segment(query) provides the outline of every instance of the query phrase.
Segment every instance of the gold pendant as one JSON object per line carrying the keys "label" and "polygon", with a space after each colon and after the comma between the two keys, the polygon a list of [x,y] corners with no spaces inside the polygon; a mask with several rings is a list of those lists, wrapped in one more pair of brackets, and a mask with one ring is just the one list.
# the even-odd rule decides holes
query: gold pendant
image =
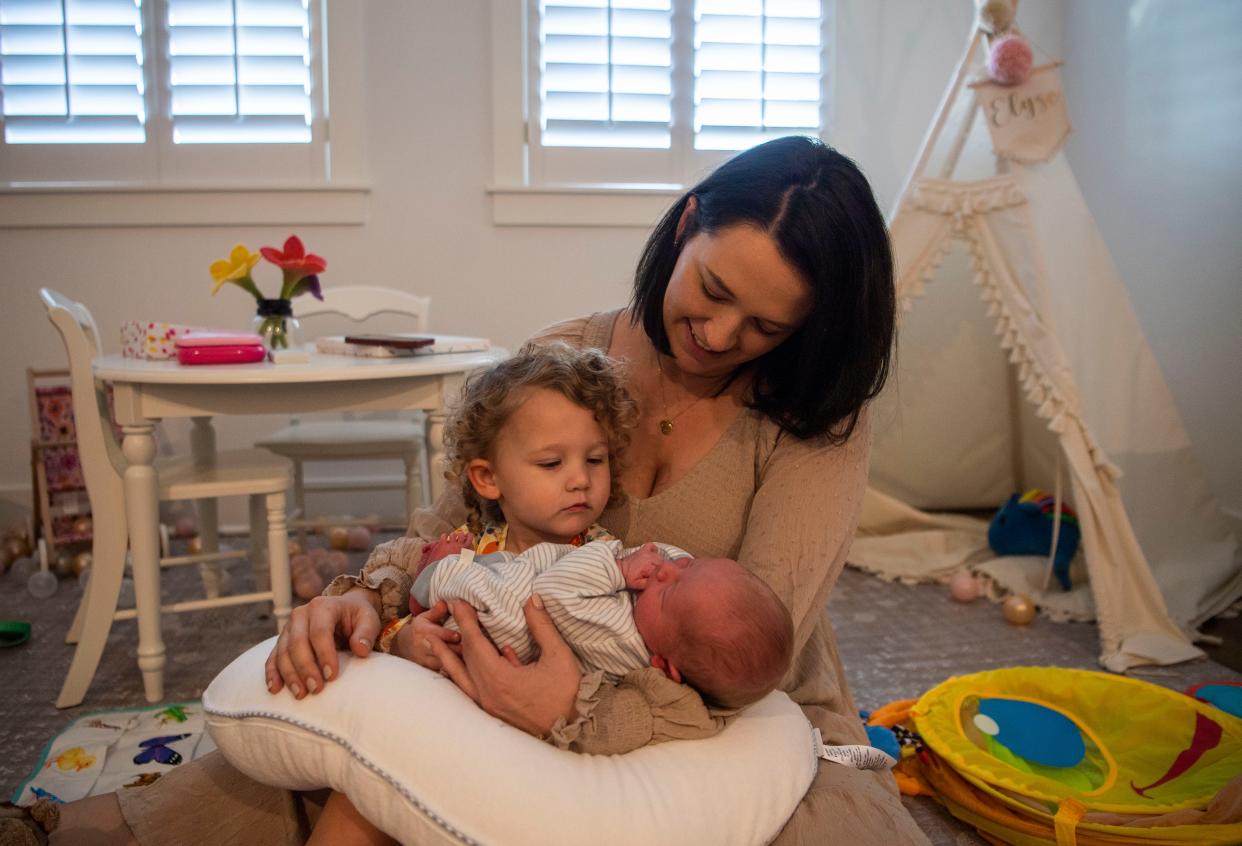
{"label": "gold pendant", "polygon": [[673,430],[673,424],[671,420],[665,419],[659,420],[659,428],[662,434],[668,436]]}

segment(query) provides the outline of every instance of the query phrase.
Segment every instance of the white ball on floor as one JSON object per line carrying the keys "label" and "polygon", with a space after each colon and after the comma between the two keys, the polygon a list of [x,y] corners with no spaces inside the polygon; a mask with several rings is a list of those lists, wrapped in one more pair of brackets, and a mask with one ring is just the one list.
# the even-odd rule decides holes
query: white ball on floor
{"label": "white ball on floor", "polygon": [[956,602],[969,603],[975,600],[980,594],[979,582],[972,573],[964,571],[954,574],[951,578],[949,584],[950,595]]}
{"label": "white ball on floor", "polygon": [[58,578],[49,571],[38,570],[29,577],[27,584],[27,588],[31,595],[38,599],[47,599],[56,593],[58,586]]}
{"label": "white ball on floor", "polygon": [[33,557],[21,557],[15,559],[11,567],[11,573],[13,578],[22,582],[27,581],[32,574],[38,569],[38,564]]}

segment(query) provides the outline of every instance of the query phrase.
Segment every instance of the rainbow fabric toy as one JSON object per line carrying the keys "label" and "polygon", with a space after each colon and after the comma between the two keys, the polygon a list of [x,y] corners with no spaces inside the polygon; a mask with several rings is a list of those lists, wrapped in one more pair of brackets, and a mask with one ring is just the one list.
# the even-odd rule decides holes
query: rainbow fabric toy
{"label": "rainbow fabric toy", "polygon": [[[992,519],[988,532],[989,544],[998,555],[1048,555],[1052,547],[1055,512],[1055,500],[1053,496],[1039,489],[1033,489],[1020,496],[1013,494]],[[1071,590],[1070,564],[1077,552],[1081,536],[1077,515],[1069,506],[1061,502],[1061,522],[1052,571],[1063,590]]]}
{"label": "rainbow fabric toy", "polygon": [[1032,846],[1118,844],[1242,844],[1242,822],[1219,809],[1242,798],[1242,720],[1210,704],[1153,684],[1110,674],[1059,668],[1024,667],[1001,669],[952,678],[931,690],[895,717],[917,738],[896,768],[903,793],[930,792],[954,815],[975,826],[990,841]]}

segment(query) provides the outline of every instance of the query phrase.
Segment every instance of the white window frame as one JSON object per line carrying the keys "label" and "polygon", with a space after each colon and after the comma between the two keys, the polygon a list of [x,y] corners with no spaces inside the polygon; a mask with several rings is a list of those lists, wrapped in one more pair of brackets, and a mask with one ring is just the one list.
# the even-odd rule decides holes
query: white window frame
{"label": "white window frame", "polygon": [[[491,0],[493,151],[493,182],[486,188],[492,202],[493,225],[501,226],[651,227],[687,187],[733,154],[728,151],[697,151],[683,139],[681,155],[667,154],[668,165],[659,175],[668,181],[576,182],[549,180],[538,149],[530,143],[538,138],[532,105],[538,97],[538,80],[531,71],[534,52],[538,50],[538,0]],[[824,67],[825,89],[821,102],[821,139],[831,135],[835,81],[835,0],[822,0],[821,40],[828,58]],[[584,159],[613,154],[610,172],[626,173],[627,158],[639,158],[644,151],[583,149]],[[691,57],[674,52],[675,74],[691,66]],[[644,162],[641,177],[656,176]],[[689,134],[689,127],[678,127],[673,130]]]}
{"label": "white window frame", "polygon": [[[313,142],[305,145],[222,144],[218,145],[178,145],[173,152],[167,115],[149,115],[146,144],[0,145],[0,228],[256,225],[278,221],[289,225],[365,223],[369,196],[364,149],[363,0],[312,0],[311,8],[321,25],[312,28],[326,90],[315,92],[315,108],[322,111]],[[274,157],[289,157],[291,145],[309,157],[294,175],[272,167]],[[148,57],[157,55],[151,16],[156,12],[144,8],[144,39]]]}

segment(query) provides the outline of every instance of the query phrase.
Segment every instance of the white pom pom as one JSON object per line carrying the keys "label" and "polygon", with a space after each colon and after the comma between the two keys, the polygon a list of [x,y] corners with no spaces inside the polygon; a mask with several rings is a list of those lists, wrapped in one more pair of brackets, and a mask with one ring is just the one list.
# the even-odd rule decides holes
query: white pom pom
{"label": "white pom pom", "polygon": [[988,33],[994,35],[1006,31],[1013,21],[1014,11],[1011,0],[977,0],[977,11],[976,22],[978,27]]}

